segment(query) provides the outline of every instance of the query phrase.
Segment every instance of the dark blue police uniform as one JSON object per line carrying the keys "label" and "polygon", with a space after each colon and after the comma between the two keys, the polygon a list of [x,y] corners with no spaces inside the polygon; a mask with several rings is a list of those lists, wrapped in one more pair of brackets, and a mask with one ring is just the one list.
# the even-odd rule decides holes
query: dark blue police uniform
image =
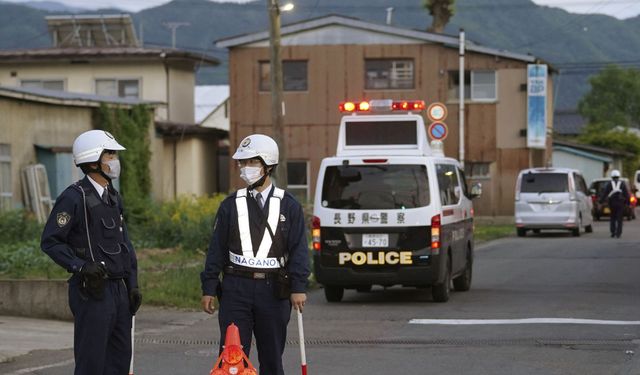
{"label": "dark blue police uniform", "polygon": [[615,181],[613,180],[607,184],[600,198],[600,201],[608,200],[608,204],[610,209],[610,229],[611,237],[620,237],[622,233],[624,211],[626,206],[630,204],[629,200],[630,196],[625,184],[620,180],[616,181],[619,185],[617,190],[613,191],[614,187],[613,185]]}
{"label": "dark blue police uniform", "polygon": [[[221,204],[218,211],[206,259],[205,268],[201,275],[203,295],[220,297],[219,323],[221,334],[221,349],[228,325],[233,322],[238,326],[244,351],[249,356],[252,334],[255,334],[261,375],[284,375],[282,360],[286,339],[286,330],[291,312],[291,304],[289,298],[276,295],[278,270],[240,265],[230,261],[230,255],[243,254],[236,201],[237,192],[227,197]],[[280,213],[278,223],[268,255],[268,259],[285,258],[284,266],[289,276],[292,293],[305,293],[308,277],[310,273],[306,229],[302,207],[291,194],[285,192],[280,202]],[[261,209],[250,193],[246,196],[252,245],[255,256],[266,231],[266,216],[275,190],[272,185],[266,205]],[[222,271],[223,280],[220,286],[219,276]]]}
{"label": "dark blue police uniform", "polygon": [[[137,288],[137,263],[134,249],[129,239],[123,219],[123,209],[120,197],[116,190],[108,186],[109,202],[103,201],[90,181],[86,177],[77,183],[70,186],[58,197],[44,229],[41,241],[41,249],[58,264],[73,274],[69,280],[69,305],[74,316],[74,341],[75,375],[117,374],[123,375],[128,373],[131,355],[131,328],[132,314],[129,308],[128,291]],[[84,264],[93,260],[105,264],[108,278],[105,283],[103,296],[93,296],[83,285],[80,271]],[[85,222],[85,213],[89,220]]]}

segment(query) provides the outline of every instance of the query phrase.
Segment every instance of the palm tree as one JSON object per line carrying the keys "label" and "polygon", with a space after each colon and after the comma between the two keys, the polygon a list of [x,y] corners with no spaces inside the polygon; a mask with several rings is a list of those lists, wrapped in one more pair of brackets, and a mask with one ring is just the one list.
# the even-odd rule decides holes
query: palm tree
{"label": "palm tree", "polygon": [[442,33],[446,25],[454,14],[455,10],[455,0],[423,0],[423,7],[428,10],[433,19],[431,26],[426,30],[430,32]]}

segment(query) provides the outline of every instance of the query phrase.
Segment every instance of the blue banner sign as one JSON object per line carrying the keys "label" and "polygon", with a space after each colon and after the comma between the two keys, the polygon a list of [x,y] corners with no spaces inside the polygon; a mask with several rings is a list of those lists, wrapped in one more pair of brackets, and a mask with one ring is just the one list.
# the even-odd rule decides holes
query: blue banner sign
{"label": "blue banner sign", "polygon": [[547,65],[535,64],[529,64],[527,71],[527,84],[528,88],[527,101],[527,147],[532,148],[538,148],[542,149],[546,148],[547,100],[547,78],[548,72]]}

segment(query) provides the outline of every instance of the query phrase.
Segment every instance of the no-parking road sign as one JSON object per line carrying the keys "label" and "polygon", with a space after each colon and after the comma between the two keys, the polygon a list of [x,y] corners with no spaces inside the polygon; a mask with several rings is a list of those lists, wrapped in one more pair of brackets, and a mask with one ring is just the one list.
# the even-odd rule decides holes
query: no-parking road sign
{"label": "no-parking road sign", "polygon": [[428,129],[429,136],[430,136],[432,140],[443,140],[447,137],[448,133],[448,129],[446,124],[443,122],[432,122]]}

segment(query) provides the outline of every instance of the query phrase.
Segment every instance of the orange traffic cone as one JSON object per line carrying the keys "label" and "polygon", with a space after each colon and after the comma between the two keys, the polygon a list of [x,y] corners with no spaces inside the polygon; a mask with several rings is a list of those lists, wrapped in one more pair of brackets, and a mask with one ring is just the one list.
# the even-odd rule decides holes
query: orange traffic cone
{"label": "orange traffic cone", "polygon": [[257,372],[242,349],[238,327],[232,322],[228,327],[226,332],[225,343],[223,347],[223,351],[217,360],[210,373],[210,375],[257,375]]}

